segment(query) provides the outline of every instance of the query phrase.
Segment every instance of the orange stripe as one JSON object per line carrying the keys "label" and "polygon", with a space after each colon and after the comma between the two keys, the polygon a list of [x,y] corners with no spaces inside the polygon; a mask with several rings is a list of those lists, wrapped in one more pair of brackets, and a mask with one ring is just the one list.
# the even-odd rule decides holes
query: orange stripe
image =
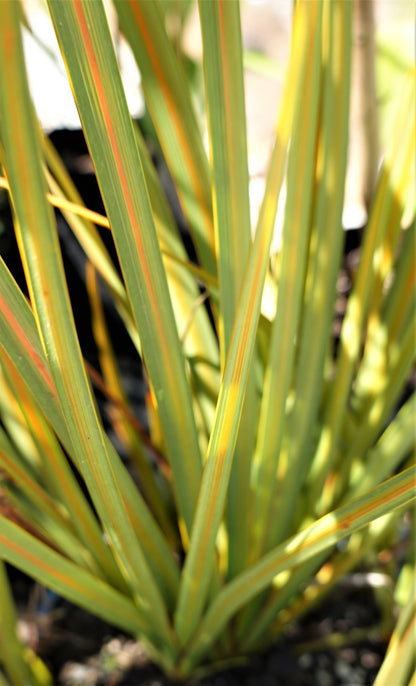
{"label": "orange stripe", "polygon": [[41,356],[36,353],[30,341],[25,332],[20,325],[13,312],[10,308],[0,292],[0,311],[10,327],[17,337],[41,375],[53,396],[56,398],[56,391],[49,370]]}
{"label": "orange stripe", "polygon": [[138,224],[133,200],[120,151],[117,133],[114,128],[110,109],[95,53],[88,27],[81,5],[80,0],[73,0],[85,48],[87,53],[97,95],[100,103],[105,124],[109,138],[120,182],[125,192],[123,193],[131,227],[133,231],[145,282],[148,290],[148,296],[151,302],[153,316],[156,320],[156,325],[159,332],[159,340],[164,351],[164,359],[169,360],[169,353],[163,332],[164,326],[160,316],[157,296],[154,290],[148,263],[145,257],[145,252]]}
{"label": "orange stripe", "polygon": [[[16,553],[19,557],[27,561],[29,564],[35,566],[40,571],[42,570],[57,580],[59,580],[65,585],[79,590],[83,596],[88,595],[87,591],[82,589],[83,587],[75,580],[73,576],[67,576],[63,573],[58,571],[55,566],[51,566],[46,563],[40,558],[34,555],[31,555],[26,548],[22,548],[12,540],[5,537],[0,534],[0,545],[4,545],[6,549]],[[26,532],[28,536],[36,541],[36,543],[39,543],[36,538]],[[12,525],[19,529],[18,525]],[[51,552],[53,551],[48,548]]]}
{"label": "orange stripe", "polygon": [[[307,543],[303,545],[300,542],[299,546],[284,553],[279,555],[278,562],[279,567],[292,557],[297,553],[309,548],[323,539],[340,531],[347,531],[350,527],[354,526],[355,522],[367,513],[373,513],[375,509],[368,505],[364,505],[356,514],[351,516],[343,523],[338,524],[334,522],[333,526],[327,528],[321,533],[313,535],[307,539]],[[276,559],[271,559],[269,564],[259,563],[262,567],[258,581],[261,585],[266,577],[271,578],[276,575]],[[396,488],[389,496],[388,500],[390,501],[407,492],[414,488],[413,484],[406,484]],[[249,591],[253,584],[253,578],[251,576],[243,586],[239,585],[237,590],[239,597],[244,591]],[[370,525],[371,521],[362,524],[359,528]],[[308,535],[307,530],[299,535]],[[328,548],[333,544],[328,542]],[[374,518],[379,518],[379,514]],[[345,536],[349,535],[345,532]],[[270,555],[274,555],[271,551]]]}
{"label": "orange stripe", "polygon": [[[177,115],[174,98],[173,99],[156,51],[153,44],[152,39],[147,30],[146,22],[141,12],[140,3],[133,3],[130,1],[130,8],[137,22],[148,55],[150,59],[160,87],[163,93],[164,99],[172,121],[174,125],[176,133],[187,168],[190,175],[191,182],[198,200],[197,204],[199,208],[203,208],[204,221],[208,228],[207,236],[212,236],[211,225],[211,214],[210,207],[207,205],[201,184],[199,182],[200,175],[197,168],[195,169],[193,156],[188,144],[188,140],[180,119]],[[181,193],[181,189],[177,187],[178,193]]]}

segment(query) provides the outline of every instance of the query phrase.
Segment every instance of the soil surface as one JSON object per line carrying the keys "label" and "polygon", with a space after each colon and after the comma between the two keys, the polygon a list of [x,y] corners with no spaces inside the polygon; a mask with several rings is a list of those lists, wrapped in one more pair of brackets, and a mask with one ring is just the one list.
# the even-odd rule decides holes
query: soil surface
{"label": "soil surface", "polygon": [[[201,678],[188,680],[185,686],[369,686],[373,683],[386,651],[388,636],[383,631],[384,622],[371,584],[371,574],[356,573],[348,577],[338,587],[327,603],[290,628],[283,640],[274,647],[239,666]],[[143,645],[93,616],[49,593],[15,570],[10,570],[10,576],[18,602],[20,634],[45,662],[52,673],[54,686],[172,686],[176,683],[167,678],[147,657]]]}

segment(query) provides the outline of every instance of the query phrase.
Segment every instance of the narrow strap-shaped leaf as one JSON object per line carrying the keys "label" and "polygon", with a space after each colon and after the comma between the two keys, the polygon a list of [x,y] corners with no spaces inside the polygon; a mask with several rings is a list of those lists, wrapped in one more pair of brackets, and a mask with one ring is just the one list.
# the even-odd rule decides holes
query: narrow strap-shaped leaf
{"label": "narrow strap-shaped leaf", "polygon": [[220,0],[214,2],[199,2],[201,22],[211,158],[213,174],[213,204],[220,293],[219,336],[223,368],[229,344],[243,277],[251,244],[245,109],[239,3]]}
{"label": "narrow strap-shaped leaf", "polygon": [[[263,598],[263,603],[256,603],[256,599],[251,603],[257,610],[246,627],[241,639],[247,651],[251,652],[255,646],[265,642],[265,636],[270,640],[273,631],[277,633],[275,626],[279,617],[280,612],[295,612],[291,603],[305,586],[310,590],[310,584],[314,585],[314,576],[327,558],[327,553],[325,552],[312,557],[291,569],[290,573],[284,572],[281,578],[282,584],[278,576],[271,590],[266,590],[258,597]],[[275,635],[271,640],[276,640]]]}
{"label": "narrow strap-shaped leaf", "polygon": [[403,232],[401,249],[396,256],[396,268],[394,274],[389,274],[394,279],[385,299],[381,300],[377,312],[372,315],[378,326],[371,326],[372,330],[366,341],[361,364],[354,382],[354,393],[351,403],[356,421],[365,421],[366,416],[371,410],[371,406],[379,394],[384,391],[389,379],[389,372],[397,363],[397,353],[407,332],[415,320],[416,302],[416,253],[414,249],[416,237],[416,225],[414,224]]}
{"label": "narrow strap-shaped leaf", "polygon": [[74,533],[67,513],[63,517],[62,509],[34,479],[29,469],[25,468],[20,464],[22,461],[16,449],[2,428],[0,426],[0,464],[2,472],[8,476],[2,489],[9,497],[17,509],[45,539],[75,562],[106,581],[122,587],[122,583],[114,574],[112,579],[110,573],[106,579],[103,573],[107,568],[98,566],[89,548],[82,544],[82,538]]}
{"label": "narrow strap-shaped leaf", "polygon": [[[219,367],[217,342],[205,308],[194,306],[199,297],[198,287],[180,235],[144,141],[138,127],[134,127],[152,207],[177,325],[186,358],[191,364],[191,375],[199,405],[203,413],[205,426],[211,428],[213,416],[213,402],[218,391],[219,382],[215,370]],[[42,138],[47,162],[57,180],[56,182],[48,173],[48,182],[55,195],[52,200],[56,204],[59,196],[63,200],[62,193],[80,206],[76,208],[71,205],[61,204],[64,215],[85,252],[103,278],[109,288],[121,317],[136,348],[141,356],[141,347],[137,329],[132,318],[131,309],[124,286],[107,253],[100,237],[91,223],[93,221],[110,229],[108,219],[95,213],[85,210],[81,220],[73,213],[82,211],[83,203],[74,185],[49,139]],[[206,389],[206,393],[198,392],[200,387]],[[210,292],[215,291],[215,287],[210,283]],[[186,335],[183,341],[183,334],[185,329]]]}
{"label": "narrow strap-shaped leaf", "polygon": [[257,563],[234,579],[221,590],[208,610],[187,650],[187,655],[183,662],[183,672],[187,673],[205,653],[227,622],[235,613],[242,606],[268,585],[277,574],[309,559],[321,551],[328,550],[339,541],[357,531],[379,517],[399,507],[403,507],[415,500],[416,465],[395,476],[353,502],[325,516],[272,550]]}
{"label": "narrow strap-shaped leaf", "polygon": [[57,431],[69,451],[72,446],[68,431],[56,401],[56,393],[45,358],[40,339],[36,328],[33,313],[0,255],[0,322],[1,344],[19,367],[22,377],[30,375],[32,386],[36,391],[39,402],[48,409],[50,421]]}
{"label": "narrow strap-shaped leaf", "polygon": [[[400,401],[400,395],[407,380],[415,357],[413,326],[416,308],[416,254],[414,249],[416,232],[416,227],[414,223],[403,232],[401,249],[396,257],[395,273],[390,275],[394,279],[386,298],[381,299],[377,313],[373,312],[373,324],[371,333],[367,339],[361,364],[354,382],[353,394],[351,402],[353,414],[351,427],[347,427],[345,440],[348,445],[347,451],[343,453],[341,468],[349,479],[349,471],[352,462],[357,462],[357,456],[363,454],[374,442]],[[374,320],[378,321],[375,327]]]}
{"label": "narrow strap-shaped leaf", "polygon": [[[219,384],[219,356],[217,339],[206,310],[200,301],[200,293],[188,258],[171,210],[140,132],[136,129],[137,138],[157,231],[179,334],[184,354],[188,364],[191,384],[193,391],[195,416],[200,411],[202,418],[199,428],[200,441],[205,451],[213,419]],[[212,295],[216,288],[206,282],[206,289]]]}
{"label": "narrow strap-shaped leaf", "polygon": [[[137,126],[135,132],[150,198],[176,320],[185,356],[190,364],[190,373],[198,404],[194,409],[197,416],[199,411],[202,415],[199,429],[200,443],[205,451],[214,411],[214,403],[218,389],[218,347],[214,332],[204,307],[195,307],[199,297],[199,291],[181,238],[144,141]],[[62,162],[48,139],[44,137],[43,144],[48,164],[57,180],[47,173],[48,183],[55,196],[48,198],[60,206],[66,219],[85,252],[103,278],[111,293],[118,311],[137,350],[141,356],[140,340],[124,286],[92,222],[110,228],[107,218],[83,209],[82,201]],[[70,198],[78,207],[64,202],[65,197]],[[79,217],[74,213],[83,211]],[[216,288],[210,285],[211,292]]]}
{"label": "narrow strap-shaped leaf", "polygon": [[275,545],[289,534],[301,487],[311,459],[311,438],[320,408],[324,376],[325,355],[331,340],[336,284],[344,239],[342,227],[342,220],[348,144],[350,74],[351,68],[351,42],[352,4],[343,0],[336,0],[323,5],[322,59],[323,63],[321,112],[318,133],[318,153],[314,172],[316,193],[311,218],[311,238],[303,299],[304,305],[298,327],[298,346],[293,393],[295,400],[293,410],[286,425],[287,438],[285,448],[288,467],[279,486],[280,494],[279,503],[280,515],[268,536],[268,546]]}
{"label": "narrow strap-shaped leaf", "polygon": [[[0,335],[1,343],[27,387],[32,391],[43,413],[47,418],[68,453],[79,467],[78,460],[57,400],[56,393],[40,342],[32,311],[0,257]],[[143,546],[154,576],[160,579],[161,588],[169,589],[168,597],[174,598],[178,579],[178,568],[167,544],[144,502],[141,494],[134,485],[129,475],[106,436],[106,443],[116,469],[124,500],[134,523],[135,531]],[[86,504],[70,469],[63,463],[55,462],[55,467],[65,471],[61,485],[74,508],[74,516],[89,537],[91,549],[101,548],[105,558],[108,557],[109,552],[102,539],[101,531],[94,517]],[[54,457],[58,461],[59,453]]]}
{"label": "narrow strap-shaped leaf", "polygon": [[[216,2],[199,2],[201,21],[211,159],[213,179],[213,205],[218,269],[220,306],[218,312],[218,327],[221,363],[223,369],[229,345],[251,243],[248,171],[242,49],[239,3],[220,0]],[[246,566],[248,551],[249,511],[247,507],[242,510],[241,502],[249,502],[250,470],[255,438],[256,416],[256,392],[253,374],[250,374],[247,383],[243,413],[238,436],[230,480],[226,512],[228,539],[228,576],[231,577]]]}
{"label": "narrow strap-shaped leaf", "polygon": [[291,622],[299,619],[310,609],[311,605],[331,592],[337,582],[352,570],[365,555],[369,547],[385,541],[387,531],[391,530],[392,520],[401,516],[400,510],[395,510],[379,520],[375,520],[368,528],[362,529],[348,538],[342,550],[331,556],[328,564],[328,551],[321,552],[275,578],[266,602],[248,629],[243,643],[251,651],[256,646],[260,647],[265,635],[274,643]]}
{"label": "narrow strap-shaped leaf", "polygon": [[339,438],[357,362],[359,358],[362,337],[364,332],[374,284],[378,279],[378,259],[385,243],[389,243],[389,232],[393,221],[396,227],[395,231],[396,235],[400,224],[400,215],[406,205],[403,190],[409,188],[409,177],[412,173],[414,155],[409,155],[409,148],[414,150],[415,127],[413,114],[415,93],[414,80],[409,77],[405,87],[398,115],[398,124],[391,139],[380,173],[377,190],[368,224],[366,228],[358,269],[342,326],[340,345],[334,379],[325,405],[324,426],[314,459],[310,475],[311,488],[309,494],[318,503],[323,483],[336,459]]}
{"label": "narrow strap-shaped leaf", "polygon": [[96,342],[98,358],[106,385],[111,388],[112,396],[117,403],[110,409],[111,415],[111,422],[118,437],[131,459],[137,470],[144,496],[167,538],[174,545],[176,532],[160,492],[156,485],[154,471],[148,455],[146,455],[141,438],[120,408],[120,406],[128,407],[128,401],[120,374],[115,353],[111,341],[99,292],[96,270],[88,263],[86,273],[86,283],[92,314],[91,320],[93,333]]}
{"label": "narrow strap-shaped leaf", "polygon": [[129,113],[103,7],[101,2],[53,2],[49,4],[59,42],[73,86],[79,112],[114,238],[133,313],[140,336],[145,363],[155,397],[174,478],[174,487],[180,512],[187,530],[190,531],[201,474],[201,462],[189,388],[185,373],[184,361],[176,328],[149,199]]}
{"label": "narrow strap-shaped leaf", "polygon": [[[61,209],[62,213],[84,251],[104,280],[114,300],[115,305],[139,354],[141,354],[141,345],[136,326],[133,319],[130,305],[124,285],[93,222],[100,222],[109,229],[108,219],[97,213],[92,213],[84,207],[82,200],[72,183],[66,170],[61,168],[62,162],[57,160],[57,153],[51,150],[50,143],[43,142],[49,168],[53,165],[53,173],[58,175],[59,184],[46,169],[46,176],[51,193],[47,198]],[[67,197],[72,198],[68,203]],[[78,203],[74,207],[73,203]]]}
{"label": "narrow strap-shaped leaf", "polygon": [[44,666],[45,674],[43,679],[37,679],[33,669],[30,666],[29,661],[25,659],[25,647],[19,640],[16,633],[17,625],[17,617],[4,563],[0,559],[0,595],[1,611],[0,634],[0,662],[5,670],[11,683],[15,686],[51,686],[51,678]]}
{"label": "narrow strap-shaped leaf", "polygon": [[[80,219],[72,213],[62,203],[61,208],[66,219],[70,221],[70,225],[76,237],[86,254],[102,276],[115,299],[119,303],[126,309],[131,310],[123,283],[113,264],[102,239],[92,221],[88,221],[86,217]],[[51,190],[54,195],[85,208],[82,198],[52,143],[48,137],[42,135],[42,146],[48,168],[45,173]],[[109,223],[106,217],[101,218],[109,229]],[[96,214],[97,219],[101,216]]]}
{"label": "narrow strap-shaped leaf", "polygon": [[127,38],[135,56],[141,75],[141,81],[146,101],[160,143],[192,234],[199,259],[205,270],[212,275],[216,275],[216,267],[210,191],[210,177],[206,154],[203,147],[202,140],[191,104],[190,95],[186,86],[186,78],[168,38],[163,21],[163,12],[158,1],[146,2],[135,0],[116,0],[115,4],[123,31]]}
{"label": "narrow strap-shaped leaf", "polygon": [[277,312],[273,322],[263,392],[256,450],[255,479],[253,486],[254,496],[255,546],[262,548],[274,490],[272,486],[275,481],[284,426],[286,402],[293,372],[294,346],[302,305],[312,206],[312,192],[315,167],[316,144],[320,90],[320,64],[322,3],[316,2],[297,3],[295,11],[292,57],[295,63],[297,88],[293,113],[292,131],[287,174],[287,207],[283,231],[282,262],[278,288]]}
{"label": "narrow strap-shaped leaf", "polygon": [[[349,444],[343,455],[345,462],[341,461],[337,469],[338,473],[338,479],[348,483],[351,464],[360,456],[366,453],[372,446],[388,422],[391,415],[397,407],[398,400],[416,360],[415,342],[413,329],[410,325],[400,343],[400,353],[388,372],[385,384],[374,399],[366,414],[350,436]],[[335,482],[331,486],[334,488]]]}
{"label": "narrow strap-shaped leaf", "polygon": [[[26,389],[19,392],[24,396],[30,388],[44,414],[52,425],[70,455],[73,449],[62,415],[58,407],[54,388],[37,333],[32,312],[0,258],[0,330],[3,362],[18,383],[17,375],[26,380]],[[59,446],[52,447],[49,443],[55,439],[46,435],[42,446],[53,449],[53,458],[45,468],[49,475],[49,481],[54,480],[56,494],[68,508],[72,515],[73,521],[87,547],[105,569],[115,568],[110,552],[102,539],[101,530],[83,495],[71,469],[67,463]],[[10,363],[14,366],[12,370]]]}
{"label": "narrow strap-shaped leaf", "polygon": [[56,390],[71,436],[72,442],[79,456],[79,462],[90,493],[135,599],[144,614],[153,619],[155,630],[168,647],[172,644],[165,605],[144,556],[125,508],[106,443],[84,367],[77,338],[68,295],[54,218],[46,199],[46,189],[41,167],[41,148],[25,71],[19,20],[20,6],[16,3],[0,3],[0,24],[2,35],[0,42],[0,134],[4,148],[4,162],[18,223],[18,236],[30,292],[35,309],[38,324]]}
{"label": "narrow strap-shaped leaf", "polygon": [[[313,70],[310,50],[323,62],[321,103],[316,135],[320,167],[313,170],[317,198],[301,229],[306,235],[311,230],[311,236],[305,282],[308,286],[307,294],[297,291],[301,299],[298,328],[302,330],[291,340],[284,340],[291,312],[289,307],[279,323],[274,322],[263,397],[264,401],[253,473],[254,533],[251,561],[276,544],[283,531],[289,527],[296,509],[296,496],[302,482],[302,462],[307,458],[313,421],[318,411],[324,361],[333,313],[333,304],[338,262],[334,255],[339,255],[342,241],[341,218],[344,182],[348,109],[345,105],[349,88],[348,69],[349,21],[344,15],[350,11],[346,3],[333,2],[324,6],[321,33],[305,22],[306,2],[295,7],[290,70],[287,81],[297,84],[297,100],[293,105],[304,128],[311,135],[310,122],[302,116],[310,109],[305,104],[305,97],[315,98],[316,93],[305,92],[304,83],[311,80]],[[283,350],[292,358],[295,347],[295,337],[298,344],[293,384],[296,388],[289,426],[285,425],[284,416],[277,422],[276,407],[286,413],[285,385],[291,381],[282,358]],[[287,224],[284,236],[283,256],[293,253],[291,280],[301,279],[301,265],[296,263],[297,244],[293,236],[293,224]],[[239,622],[239,634],[242,638],[250,628],[264,599],[260,594],[247,609]],[[296,173],[287,178],[295,192],[287,200],[298,205],[305,201],[299,194],[299,179]],[[288,467],[276,474],[279,457],[279,443],[285,434],[289,437],[283,444],[282,451]],[[289,154],[290,159],[299,142],[300,126],[295,124]],[[282,299],[282,314],[288,304],[279,279],[279,295]],[[273,504],[278,500],[280,512],[271,514]],[[274,399],[277,392],[284,394],[282,398]],[[302,174],[307,172],[302,164]]]}
{"label": "narrow strap-shaped leaf", "polygon": [[[380,482],[387,477],[389,473],[393,473],[415,446],[416,391],[409,398],[383,433],[364,461],[358,459],[352,463],[350,473],[350,488],[349,493],[356,497]],[[344,499],[348,500],[348,493]]]}
{"label": "narrow strap-shaped leaf", "polygon": [[403,604],[397,623],[395,627],[388,646],[386,655],[375,680],[374,686],[388,686],[393,683],[397,686],[414,686],[416,682],[416,674],[414,641],[416,634],[416,566],[413,564],[413,577],[411,580],[407,602]]}
{"label": "narrow strap-shaped leaf", "polygon": [[54,591],[94,613],[111,623],[115,622],[129,632],[134,634],[142,630],[148,631],[150,625],[142,620],[142,616],[131,600],[95,576],[55,552],[0,514],[0,558],[17,567]]}
{"label": "narrow strap-shaped leaf", "polygon": [[[247,378],[249,373],[260,311],[262,294],[273,234],[276,203],[272,193],[268,193],[265,197],[258,228],[250,255],[232,335],[219,396],[213,429],[207,452],[206,464],[193,526],[190,546],[183,570],[177,608],[175,615],[175,627],[181,641],[185,642],[194,631],[203,608],[208,587],[216,537],[223,511],[239,424],[241,415]],[[273,172],[269,180],[271,187],[280,187],[284,169],[284,161],[290,133],[290,115],[290,111],[285,111],[282,117],[283,125],[276,138]]]}

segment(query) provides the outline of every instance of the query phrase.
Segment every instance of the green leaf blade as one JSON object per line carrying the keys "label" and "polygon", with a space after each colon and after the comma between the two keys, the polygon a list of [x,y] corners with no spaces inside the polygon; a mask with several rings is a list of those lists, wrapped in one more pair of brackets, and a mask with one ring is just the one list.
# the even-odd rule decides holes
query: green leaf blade
{"label": "green leaf blade", "polygon": [[[168,645],[171,641],[167,624],[166,609],[139,545],[124,505],[95,405],[82,360],[69,300],[54,219],[46,198],[46,187],[41,164],[41,148],[25,71],[19,23],[19,5],[15,3],[2,3],[0,7],[2,29],[7,39],[0,41],[0,133],[4,150],[4,161],[18,222],[20,246],[32,301],[34,305],[40,333],[56,390],[78,459],[80,467],[111,543],[119,556],[118,561],[135,598],[145,613],[149,612],[149,592],[154,604],[152,610],[158,624],[158,629]],[[147,582],[145,592],[143,585],[144,578]]]}
{"label": "green leaf blade", "polygon": [[[186,529],[190,530],[201,473],[201,462],[191,401],[185,374],[184,361],[178,337],[141,163],[115,57],[102,7],[96,3],[75,4],[51,2],[51,8],[59,40],[74,84],[81,118],[112,229],[133,313],[141,339],[144,359],[154,393],[174,476],[174,487]],[[180,398],[180,402],[172,402],[173,398]]]}
{"label": "green leaf blade", "polygon": [[308,527],[272,550],[257,563],[237,577],[222,589],[208,610],[190,646],[183,665],[185,672],[202,657],[227,620],[242,606],[268,585],[277,574],[307,560],[323,551],[328,550],[339,541],[364,527],[377,518],[397,508],[406,506],[415,500],[416,467],[413,466],[390,479],[360,498],[318,520]]}

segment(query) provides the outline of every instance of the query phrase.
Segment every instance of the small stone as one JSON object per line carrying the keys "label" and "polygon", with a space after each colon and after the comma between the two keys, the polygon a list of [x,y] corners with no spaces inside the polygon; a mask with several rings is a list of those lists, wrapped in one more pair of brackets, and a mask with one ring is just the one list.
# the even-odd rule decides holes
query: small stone
{"label": "small stone", "polygon": [[316,672],[316,676],[317,682],[320,686],[334,686],[334,681],[331,676],[326,670],[322,669],[318,669]]}
{"label": "small stone", "polygon": [[299,657],[299,665],[300,665],[302,669],[307,669],[311,667],[313,663],[313,659],[311,655],[309,653],[305,653]]}

